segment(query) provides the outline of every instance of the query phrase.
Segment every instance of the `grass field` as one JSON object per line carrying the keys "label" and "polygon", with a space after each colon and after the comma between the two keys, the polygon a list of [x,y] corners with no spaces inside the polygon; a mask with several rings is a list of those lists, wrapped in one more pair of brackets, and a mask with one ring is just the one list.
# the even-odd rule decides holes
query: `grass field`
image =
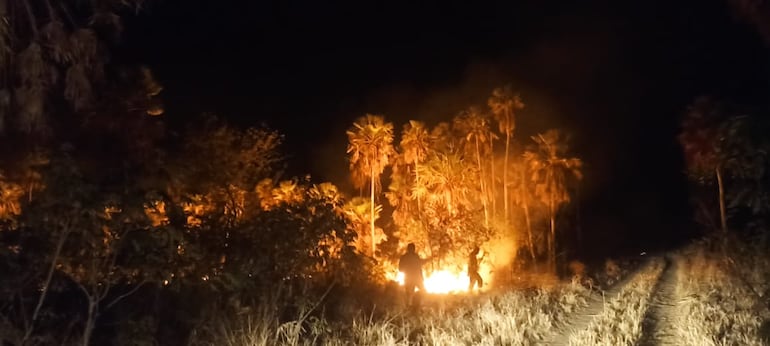
{"label": "grass field", "polygon": [[549,287],[511,290],[495,290],[490,292],[464,295],[429,295],[425,297],[420,310],[405,309],[397,299],[392,305],[369,311],[362,311],[345,321],[330,321],[324,318],[299,316],[294,320],[282,323],[265,311],[233,317],[223,320],[212,320],[200,329],[200,338],[190,343],[196,345],[220,344],[225,345],[409,345],[415,344],[436,345],[502,345],[535,344],[542,340],[552,329],[585,304],[590,290],[576,283],[561,283]]}
{"label": "grass field", "polygon": [[[198,328],[190,345],[534,345],[549,342],[568,345],[627,345],[644,344],[644,321],[649,318],[650,304],[664,304],[651,301],[666,268],[666,260],[654,257],[635,272],[624,270],[629,276],[612,298],[602,302],[598,315],[580,316],[589,303],[591,295],[598,296],[602,292],[581,280],[556,282],[528,288],[500,287],[483,293],[443,295],[425,295],[419,310],[406,309],[397,294],[389,296],[371,310],[348,313],[348,318],[326,319],[323,313],[299,310],[295,318],[281,321],[271,312],[272,308],[226,317],[213,317]],[[660,323],[668,323],[672,335],[665,336],[682,345],[764,345],[762,336],[767,308],[764,304],[764,295],[755,293],[767,287],[767,276],[755,275],[764,269],[750,267],[762,264],[765,255],[753,250],[734,252],[731,260],[701,244],[695,244],[670,255],[671,273],[666,280],[674,288],[668,304],[675,313]],[[557,330],[575,318],[591,318],[580,330],[554,338]],[[745,265],[741,271],[730,270],[729,262]],[[356,311],[352,305],[347,311]],[[756,274],[749,277],[741,273]]]}
{"label": "grass field", "polygon": [[752,286],[743,275],[749,273],[755,276],[753,280],[757,287],[766,287],[768,276],[757,275],[768,271],[767,267],[757,265],[768,258],[766,253],[759,253],[748,249],[748,245],[740,245],[747,252],[731,251],[732,262],[718,251],[710,251],[704,243],[688,247],[682,251],[678,278],[677,293],[681,300],[682,322],[677,335],[686,345],[764,345],[760,331],[763,321],[762,314],[766,315],[766,307],[762,301],[764,294],[756,294]]}

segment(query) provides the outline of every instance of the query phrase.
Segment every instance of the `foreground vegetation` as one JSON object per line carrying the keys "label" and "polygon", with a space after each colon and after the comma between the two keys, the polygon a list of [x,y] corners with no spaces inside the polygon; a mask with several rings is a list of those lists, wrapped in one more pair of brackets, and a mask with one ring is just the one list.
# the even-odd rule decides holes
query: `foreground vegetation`
{"label": "foreground vegetation", "polygon": [[192,345],[212,345],[216,344],[235,345],[405,345],[419,344],[432,345],[460,344],[493,345],[506,344],[510,345],[533,344],[543,340],[555,325],[564,321],[567,316],[585,305],[590,291],[576,282],[545,288],[505,291],[479,295],[438,295],[425,297],[422,308],[418,311],[402,308],[398,302],[400,296],[390,297],[395,300],[366,312],[357,312],[342,319],[308,318],[301,309],[295,319],[281,323],[278,318],[264,310],[258,312],[239,315],[234,319],[209,321],[207,325],[201,327],[202,332]]}
{"label": "foreground vegetation", "polygon": [[678,279],[677,294],[681,300],[680,326],[677,337],[690,345],[765,345],[769,340],[767,326],[770,316],[768,312],[767,288],[770,283],[767,264],[769,259],[766,242],[753,243],[737,242],[730,245],[730,256],[717,250],[718,244],[713,238],[699,243],[691,245],[681,252]]}
{"label": "foreground vegetation", "polygon": [[617,297],[606,303],[601,313],[594,318],[587,328],[570,336],[568,345],[634,345],[639,341],[642,335],[642,321],[648,308],[650,297],[654,287],[658,281],[665,265],[662,259],[652,259],[632,280],[623,287]]}
{"label": "foreground vegetation", "polygon": [[[370,310],[361,312],[350,306],[345,316],[335,313],[307,314],[313,307],[298,310],[294,318],[282,321],[265,310],[235,314],[226,319],[214,318],[201,325],[192,344],[199,345],[225,344],[230,345],[347,345],[352,343],[361,345],[462,344],[497,345],[501,344],[524,345],[553,340],[554,331],[580,317],[580,311],[589,304],[589,296],[594,293],[577,278],[573,282],[528,289],[524,288],[499,290],[479,295],[439,295],[427,297],[420,312],[403,308],[399,303],[398,291],[393,291]],[[727,256],[718,249],[718,242],[710,237],[672,255],[676,292],[672,302],[676,315],[664,321],[676,333],[668,337],[685,345],[764,345],[768,340],[767,327],[768,309],[766,297],[756,292],[768,285],[763,267],[756,267],[769,259],[768,253],[755,243],[751,245],[735,240],[732,255]],[[643,339],[643,320],[653,302],[650,300],[666,265],[662,258],[653,258],[620,289],[617,296],[603,303],[599,314],[592,317],[586,328],[569,335],[561,341],[573,345],[634,345]],[[745,266],[738,270],[731,263],[741,263]]]}

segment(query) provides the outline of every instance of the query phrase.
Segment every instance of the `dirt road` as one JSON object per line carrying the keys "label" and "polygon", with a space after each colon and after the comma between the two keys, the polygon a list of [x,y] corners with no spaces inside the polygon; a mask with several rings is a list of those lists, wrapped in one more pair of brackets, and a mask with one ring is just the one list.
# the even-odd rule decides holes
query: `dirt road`
{"label": "dirt road", "polygon": [[681,300],[676,296],[677,262],[673,257],[666,257],[666,268],[664,272],[656,286],[651,298],[650,304],[644,318],[642,328],[642,338],[638,344],[646,346],[661,345],[678,345],[676,334],[676,327],[680,317],[678,313],[682,310],[677,308],[677,303]]}
{"label": "dirt road", "polygon": [[[575,312],[565,323],[554,330],[542,343],[549,345],[580,345],[579,339],[575,336],[589,328],[593,322],[606,312],[610,306],[618,297],[621,292],[632,282],[639,279],[641,275],[648,275],[653,266],[658,266],[656,281],[650,290],[648,285],[647,292],[640,292],[639,296],[650,297],[643,299],[645,308],[643,314],[638,314],[645,317],[632,321],[618,321],[618,325],[624,325],[624,327],[612,332],[642,335],[633,342],[628,341],[627,344],[650,345],[676,345],[674,330],[677,319],[677,314],[675,290],[676,284],[676,261],[672,258],[667,257],[663,258],[651,258],[636,271],[614,286],[610,290],[592,295],[588,305],[584,308]],[[664,266],[661,273],[660,265]]]}

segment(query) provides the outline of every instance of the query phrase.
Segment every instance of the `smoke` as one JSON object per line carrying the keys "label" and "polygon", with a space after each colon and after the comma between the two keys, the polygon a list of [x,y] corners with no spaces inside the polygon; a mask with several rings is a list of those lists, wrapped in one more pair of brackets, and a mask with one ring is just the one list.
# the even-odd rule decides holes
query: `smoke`
{"label": "smoke", "polygon": [[338,114],[319,144],[312,147],[313,170],[342,186],[349,184],[348,164],[345,153],[347,143],[345,133],[356,118],[368,113],[384,115],[387,121],[393,122],[398,142],[402,126],[409,120],[421,120],[431,127],[442,121],[451,121],[454,116],[471,106],[487,107],[487,101],[494,88],[510,84],[513,89],[521,95],[526,107],[519,115],[514,136],[522,142],[527,142],[530,136],[555,127],[567,129],[575,133],[586,133],[591,143],[575,143],[582,149],[600,148],[605,151],[612,147],[595,141],[606,136],[609,127],[595,127],[590,123],[606,123],[603,113],[586,111],[603,102],[609,95],[599,95],[595,89],[598,84],[607,84],[600,77],[615,73],[608,64],[618,50],[618,39],[607,23],[577,24],[567,20],[559,31],[542,33],[519,44],[501,41],[501,46],[517,46],[514,50],[504,51],[495,56],[481,57],[469,56],[461,66],[448,66],[441,74],[427,79],[423,76],[410,80],[393,81],[348,95],[339,100]]}
{"label": "smoke", "polygon": [[[402,126],[410,120],[424,121],[430,128],[443,121],[449,121],[460,112],[471,106],[487,107],[487,101],[494,88],[507,85],[520,94],[526,106],[518,115],[514,138],[524,145],[531,144],[529,137],[551,128],[565,129],[573,135],[572,154],[586,160],[588,184],[581,187],[581,198],[590,197],[600,186],[589,181],[605,181],[612,168],[609,164],[616,161],[611,157],[620,155],[621,151],[616,145],[620,131],[631,126],[607,105],[626,101],[612,99],[619,89],[615,82],[629,66],[617,66],[619,51],[622,46],[617,33],[608,23],[595,23],[588,25],[568,23],[560,30],[548,32],[522,42],[517,48],[489,57],[469,57],[463,66],[455,70],[448,69],[434,80],[407,80],[393,81],[346,96],[339,101],[338,114],[321,140],[322,144],[309,147],[315,177],[334,182],[340,189],[354,195],[358,193],[351,185],[346,152],[347,140],[345,133],[355,119],[367,113],[380,114],[393,123],[396,137],[394,143],[399,143]],[[511,236],[491,241],[482,247],[488,254],[482,266],[483,275],[501,275],[517,255],[523,240]],[[625,86],[623,93],[633,93],[633,87]]]}
{"label": "smoke", "polygon": [[[322,176],[346,186],[350,187],[348,165],[345,153],[347,144],[346,131],[357,117],[370,113],[384,115],[386,120],[394,124],[395,139],[394,144],[399,142],[403,125],[410,120],[421,120],[431,128],[441,122],[450,122],[457,114],[471,106],[487,107],[487,101],[493,89],[508,84],[521,93],[527,106],[520,118],[517,132],[527,137],[560,121],[555,120],[559,111],[553,106],[557,103],[550,99],[547,94],[514,80],[511,73],[503,62],[474,62],[467,66],[460,76],[452,83],[434,86],[418,86],[407,83],[393,84],[374,89],[357,102],[348,102],[341,111],[340,121],[330,125],[331,129],[322,140],[322,145],[309,148],[312,153],[314,171],[321,172]],[[343,190],[352,191],[349,187]]]}
{"label": "smoke", "polygon": [[517,255],[518,245],[521,241],[514,236],[507,236],[500,238],[491,240],[480,249],[484,252],[487,267],[485,267],[483,261],[481,267],[482,275],[492,279],[488,281],[493,281],[507,274],[506,269],[510,269],[513,261]]}
{"label": "smoke", "polygon": [[384,114],[396,127],[400,132],[401,126],[409,120],[420,120],[433,127],[440,122],[450,121],[460,112],[472,106],[487,108],[487,101],[494,88],[509,85],[521,95],[527,106],[521,113],[518,132],[528,135],[536,131],[541,131],[551,124],[558,123],[558,116],[561,112],[555,106],[559,104],[553,100],[547,91],[538,88],[528,81],[517,77],[514,69],[510,66],[511,62],[503,60],[476,61],[469,63],[461,73],[460,77],[449,84],[421,88],[407,84],[391,85],[380,88],[368,95],[363,103],[372,108],[372,112]]}

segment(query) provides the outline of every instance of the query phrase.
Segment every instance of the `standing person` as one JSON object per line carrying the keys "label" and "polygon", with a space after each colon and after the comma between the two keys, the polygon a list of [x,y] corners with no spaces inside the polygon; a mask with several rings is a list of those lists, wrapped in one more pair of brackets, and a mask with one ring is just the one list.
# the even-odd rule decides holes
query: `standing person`
{"label": "standing person", "polygon": [[468,266],[469,286],[468,291],[472,291],[475,285],[478,284],[479,290],[483,285],[483,280],[479,273],[479,262],[483,257],[480,259],[477,257],[480,250],[478,246],[475,246],[469,256],[468,262]]}
{"label": "standing person", "polygon": [[416,252],[414,243],[409,243],[405,254],[401,256],[399,263],[399,271],[404,274],[404,284],[406,296],[406,302],[407,306],[417,306],[419,302],[413,303],[412,300],[415,288],[418,288],[421,294],[425,291],[423,274],[422,271],[422,266],[428,259],[422,259]]}

